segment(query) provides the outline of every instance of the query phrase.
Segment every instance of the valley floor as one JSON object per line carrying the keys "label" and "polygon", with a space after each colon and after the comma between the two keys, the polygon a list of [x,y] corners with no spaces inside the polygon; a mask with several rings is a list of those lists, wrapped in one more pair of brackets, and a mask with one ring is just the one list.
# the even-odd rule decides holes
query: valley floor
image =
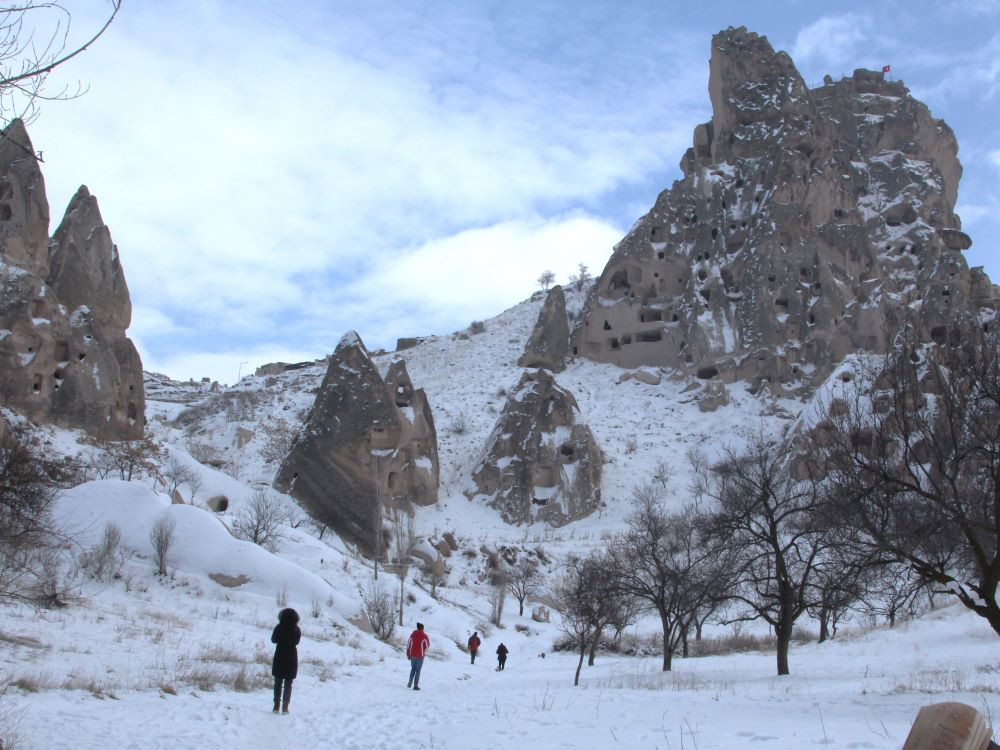
{"label": "valley floor", "polygon": [[[619,748],[659,750],[734,748],[900,748],[921,705],[954,700],[973,705],[990,720],[1000,716],[1000,643],[981,620],[952,606],[895,629],[848,635],[835,642],[792,647],[792,676],[774,677],[774,654],[757,653],[675,661],[674,673],[661,675],[656,658],[599,657],[595,667],[585,667],[580,688],[571,686],[576,658],[566,654],[512,653],[506,672],[495,672],[493,659],[483,656],[471,667],[457,651],[451,659],[428,659],[419,693],[404,688],[409,664],[401,657],[384,659],[321,682],[308,676],[296,681],[290,716],[272,715],[268,689],[253,692],[180,690],[176,696],[156,691],[126,691],[101,699],[83,691],[9,692],[2,703],[19,721],[23,750],[122,748],[310,748],[502,750],[509,748]],[[299,652],[308,657],[309,643],[305,639]]]}

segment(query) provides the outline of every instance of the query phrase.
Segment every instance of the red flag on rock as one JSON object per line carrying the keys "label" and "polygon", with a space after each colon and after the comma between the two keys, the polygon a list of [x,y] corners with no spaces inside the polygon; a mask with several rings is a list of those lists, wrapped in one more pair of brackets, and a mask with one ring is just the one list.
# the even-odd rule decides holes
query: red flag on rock
{"label": "red flag on rock", "polygon": [[882,68],[882,73],[886,73],[890,72],[891,66],[889,65],[884,65]]}

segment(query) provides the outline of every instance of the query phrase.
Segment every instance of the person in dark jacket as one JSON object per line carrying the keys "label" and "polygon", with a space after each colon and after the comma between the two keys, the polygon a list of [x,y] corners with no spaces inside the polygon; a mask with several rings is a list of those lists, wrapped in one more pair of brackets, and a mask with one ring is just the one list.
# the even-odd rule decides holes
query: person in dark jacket
{"label": "person in dark jacket", "polygon": [[481,644],[481,641],[478,636],[478,632],[474,631],[468,642],[468,646],[471,657],[471,664],[474,664],[478,649]]}
{"label": "person in dark jacket", "polygon": [[505,667],[505,663],[507,658],[508,650],[506,646],[502,642],[498,647],[496,653],[498,657],[498,671],[503,671]]}
{"label": "person in dark jacket", "polygon": [[272,632],[271,641],[276,644],[272,664],[272,675],[274,679],[274,695],[273,712],[278,713],[280,704],[282,713],[288,714],[293,681],[297,675],[297,647],[301,638],[301,632],[298,626],[299,615],[292,607],[280,610],[278,617],[279,622]]}

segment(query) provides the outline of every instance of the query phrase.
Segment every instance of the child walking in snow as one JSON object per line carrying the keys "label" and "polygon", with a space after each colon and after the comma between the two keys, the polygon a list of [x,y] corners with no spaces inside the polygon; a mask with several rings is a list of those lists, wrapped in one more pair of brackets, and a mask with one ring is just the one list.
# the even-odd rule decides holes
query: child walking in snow
{"label": "child walking in snow", "polygon": [[505,667],[505,663],[507,658],[508,650],[506,646],[501,642],[497,649],[496,653],[498,657],[498,671],[503,671]]}

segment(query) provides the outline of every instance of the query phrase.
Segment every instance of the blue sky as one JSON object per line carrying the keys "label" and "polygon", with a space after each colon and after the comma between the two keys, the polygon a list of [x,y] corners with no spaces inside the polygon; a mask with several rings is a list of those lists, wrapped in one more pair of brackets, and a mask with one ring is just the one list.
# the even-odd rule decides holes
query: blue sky
{"label": "blue sky", "polygon": [[[254,0],[128,0],[108,34],[64,73],[91,86],[80,100],[46,104],[29,133],[42,151],[54,229],[76,187],[85,183],[97,197],[123,261],[135,311],[131,330],[147,368],[181,378],[206,376],[228,383],[265,361],[314,359],[330,352],[345,330],[357,329],[370,348],[392,347],[399,336],[450,333],[511,306],[533,292],[539,272],[551,268],[563,282],[581,261],[599,273],[617,240],[679,174],[678,163],[696,124],[710,118],[707,83],[710,35],[730,25],[746,25],[791,54],[808,84],[885,64],[957,132],[964,171],[957,209],[974,243],[967,259],[1000,281],[1000,0],[859,3],[773,2],[434,2],[258,2]],[[74,33],[82,35],[98,18],[101,2],[75,2]]]}

